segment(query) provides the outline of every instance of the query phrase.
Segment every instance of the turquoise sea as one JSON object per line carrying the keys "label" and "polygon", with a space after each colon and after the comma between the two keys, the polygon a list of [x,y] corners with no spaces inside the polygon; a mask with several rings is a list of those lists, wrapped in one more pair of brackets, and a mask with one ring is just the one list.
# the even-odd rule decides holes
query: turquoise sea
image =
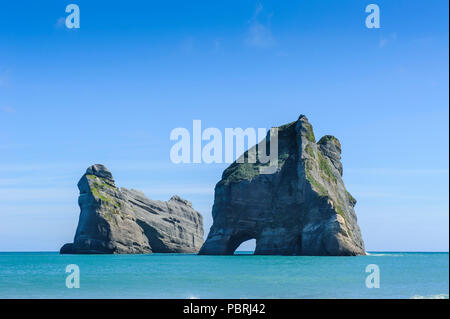
{"label": "turquoise sea", "polygon": [[[436,253],[372,252],[369,256],[347,257],[260,256],[243,253],[232,256],[201,256],[185,254],[119,255],[60,255],[55,252],[23,253],[0,253],[0,298],[449,298],[449,253]],[[80,270],[80,288],[66,288],[66,268],[67,264],[77,264]],[[365,282],[368,275],[365,271],[368,264],[377,264],[380,271],[380,288],[367,288]]]}

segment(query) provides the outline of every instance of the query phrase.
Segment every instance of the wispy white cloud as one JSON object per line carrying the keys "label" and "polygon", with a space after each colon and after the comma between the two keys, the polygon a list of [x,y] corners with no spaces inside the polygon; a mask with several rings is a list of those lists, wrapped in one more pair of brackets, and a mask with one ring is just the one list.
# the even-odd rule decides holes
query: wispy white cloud
{"label": "wispy white cloud", "polygon": [[48,185],[56,185],[61,186],[62,184],[69,185],[74,185],[73,180],[73,176],[69,175],[65,175],[59,174],[54,175],[38,176],[38,177],[27,174],[26,176],[16,177],[0,178],[0,188],[7,188],[20,186],[21,187],[32,187]]}
{"label": "wispy white cloud", "polygon": [[68,171],[80,168],[80,164],[63,162],[59,163],[52,163],[46,162],[48,163],[41,163],[37,164],[33,163],[0,163],[0,172],[9,173],[26,173],[32,171],[36,173],[40,172],[51,171],[55,172],[56,171]]}
{"label": "wispy white cloud", "polygon": [[433,202],[445,200],[441,197],[437,196],[430,196],[414,194],[407,194],[396,191],[389,192],[373,190],[373,191],[367,190],[369,191],[355,191],[351,194],[358,199],[364,198],[371,199],[394,199],[397,201],[401,200],[414,201],[431,201]]}
{"label": "wispy white cloud", "polygon": [[396,175],[428,175],[433,174],[438,175],[445,174],[449,175],[449,169],[445,168],[431,169],[407,169],[385,168],[349,168],[344,170],[345,173],[367,174],[371,174]]}
{"label": "wispy white cloud", "polygon": [[397,35],[396,33],[392,33],[386,37],[381,36],[379,43],[379,47],[381,48],[385,47],[389,44],[397,40]]}
{"label": "wispy white cloud", "polygon": [[169,161],[148,162],[114,161],[105,162],[99,161],[93,161],[89,162],[65,162],[53,163],[49,162],[36,164],[34,163],[0,163],[0,173],[25,173],[32,172],[37,174],[51,171],[54,177],[57,171],[58,175],[65,174],[65,175],[76,174],[82,175],[87,168],[91,165],[100,163],[105,165],[113,174],[118,171],[125,172],[132,172],[136,171],[147,172],[157,171],[160,172],[166,170],[172,172],[177,170],[182,171],[190,170],[195,172],[202,171],[208,171],[217,169],[218,167],[222,169],[226,168],[229,164],[175,164]]}
{"label": "wispy white cloud", "polygon": [[16,202],[25,203],[29,201],[42,201],[63,202],[67,201],[70,202],[78,197],[78,191],[74,188],[43,188],[38,187],[34,188],[0,188],[0,202]]}
{"label": "wispy white cloud", "polygon": [[[249,25],[245,39],[245,43],[247,46],[254,47],[265,48],[272,47],[275,43],[275,39],[271,31],[270,26],[270,21],[272,14],[263,15],[263,6],[259,2],[253,16],[249,21]],[[264,23],[260,21],[265,17],[267,21]]]}
{"label": "wispy white cloud", "polygon": [[202,185],[194,184],[192,185],[166,185],[155,187],[149,188],[145,188],[141,190],[150,198],[152,198],[152,195],[167,195],[171,196],[175,194],[180,195],[214,195],[214,189],[215,185]]}
{"label": "wispy white cloud", "polygon": [[222,51],[222,45],[220,39],[217,39],[217,38],[213,40],[213,45],[212,52],[218,52]]}
{"label": "wispy white cloud", "polygon": [[[73,187],[56,187],[44,188],[35,186],[31,187],[10,187],[0,187],[0,202],[19,202],[23,204],[32,201],[42,202],[43,201],[76,203],[76,199],[79,194],[75,183]],[[133,187],[143,192],[150,199],[167,198],[167,200],[174,195],[184,196],[189,195],[214,195],[214,185],[202,185],[198,184],[186,185],[168,185],[160,185],[153,187],[148,187],[140,189],[139,187]]]}
{"label": "wispy white cloud", "polygon": [[[31,185],[20,185],[16,184],[4,185],[0,186],[0,207],[5,203],[14,203],[21,206],[27,203],[45,202],[59,203],[63,202],[72,205],[76,205],[76,198],[80,195],[75,182],[72,187],[62,186],[56,183],[55,186],[42,188],[35,184]],[[214,196],[214,185],[173,185],[168,184],[149,187],[125,187],[129,189],[136,189],[144,193],[149,199],[156,200],[169,200],[174,194],[185,198],[190,199],[194,196],[200,196],[196,199],[206,196],[212,200]]]}
{"label": "wispy white cloud", "polygon": [[66,18],[65,17],[61,17],[59,18],[58,18],[54,26],[57,29],[61,29],[65,27],[65,22]]}
{"label": "wispy white cloud", "polygon": [[183,39],[182,40],[180,44],[180,50],[184,53],[190,54],[194,52],[195,51],[196,43],[196,39],[192,36],[188,36]]}
{"label": "wispy white cloud", "polygon": [[6,106],[1,106],[0,109],[2,112],[9,113],[15,113],[16,111],[17,110],[9,106],[5,105]]}
{"label": "wispy white cloud", "polygon": [[7,87],[9,83],[9,79],[7,75],[7,72],[4,70],[0,70],[0,88]]}
{"label": "wispy white cloud", "polygon": [[[27,203],[26,202],[18,204],[14,202],[8,203],[0,202],[0,215],[3,219],[7,217],[13,218],[20,221],[22,217],[29,216],[30,217],[35,216],[39,216],[39,218],[46,218],[51,216],[52,219],[62,219],[66,218],[71,215],[79,213],[79,207],[76,202],[72,201],[66,201],[68,202],[50,203],[47,202],[43,203],[39,203],[35,202]],[[79,220],[74,218],[71,222],[76,222]],[[21,217],[19,220],[17,217]]]}

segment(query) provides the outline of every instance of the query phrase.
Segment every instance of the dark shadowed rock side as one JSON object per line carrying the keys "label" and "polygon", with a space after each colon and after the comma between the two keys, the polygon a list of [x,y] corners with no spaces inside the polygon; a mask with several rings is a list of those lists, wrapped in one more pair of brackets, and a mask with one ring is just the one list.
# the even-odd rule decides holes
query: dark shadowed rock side
{"label": "dark shadowed rock side", "polygon": [[110,172],[102,164],[97,164],[88,168],[78,183],[80,193],[78,201],[81,210],[78,225],[73,243],[66,244],[60,249],[60,254],[134,254],[155,252],[160,253],[197,253],[203,242],[203,217],[193,209],[190,202],[174,195],[168,202],[150,200],[140,191],[117,188]]}
{"label": "dark shadowed rock side", "polygon": [[[346,189],[342,179],[343,168],[341,162],[341,144],[334,136],[326,135],[316,143],[312,127],[305,116],[301,115],[297,121],[278,127],[278,168],[274,174],[260,174],[259,168],[264,165],[258,161],[254,163],[233,163],[224,172],[222,178],[215,187],[215,199],[212,211],[213,223],[206,241],[200,250],[200,254],[223,255],[233,254],[235,250],[241,243],[250,239],[256,239],[255,254],[268,255],[365,255],[365,250],[354,208],[356,201]],[[270,139],[269,133],[267,138],[255,146],[256,151],[262,143],[268,143]],[[248,158],[248,150],[243,156]]]}

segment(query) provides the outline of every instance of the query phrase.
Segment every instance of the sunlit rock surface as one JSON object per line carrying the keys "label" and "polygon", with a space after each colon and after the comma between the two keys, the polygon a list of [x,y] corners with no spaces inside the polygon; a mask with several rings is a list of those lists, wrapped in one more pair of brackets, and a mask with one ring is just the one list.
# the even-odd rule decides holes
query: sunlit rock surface
{"label": "sunlit rock surface", "polygon": [[78,202],[81,210],[78,225],[73,243],[66,244],[61,248],[60,253],[77,254],[135,254],[156,252],[161,253],[197,253],[202,245],[203,241],[203,219],[200,213],[194,210],[190,202],[174,195],[168,202],[151,200],[139,191],[116,187],[111,173],[102,164],[97,164],[88,168],[78,183],[80,193]]}
{"label": "sunlit rock surface", "polygon": [[[253,163],[233,163],[224,172],[222,178],[215,187],[215,197],[212,213],[214,221],[206,240],[199,253],[225,255],[232,254],[241,243],[250,239],[256,239],[255,254],[272,255],[364,255],[365,250],[354,208],[356,201],[346,189],[342,180],[343,168],[341,162],[341,144],[334,136],[326,135],[316,142],[312,126],[303,114],[297,121],[278,127],[278,168],[274,174],[261,174],[259,168],[269,164]],[[243,155],[247,157],[248,151]]]}

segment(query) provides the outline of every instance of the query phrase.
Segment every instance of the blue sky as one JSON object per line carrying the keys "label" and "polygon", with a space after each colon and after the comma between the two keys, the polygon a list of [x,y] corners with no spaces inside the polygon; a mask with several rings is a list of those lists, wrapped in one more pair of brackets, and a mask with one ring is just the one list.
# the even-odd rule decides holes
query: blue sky
{"label": "blue sky", "polygon": [[[211,213],[214,186],[227,164],[172,165],[168,154],[173,143],[168,136],[175,127],[191,128],[193,119],[201,119],[204,127],[266,127],[277,126],[297,119],[300,114],[306,114],[314,127],[316,137],[331,133],[339,138],[343,147],[344,180],[347,188],[358,200],[356,211],[367,250],[448,251],[449,235],[449,90],[448,1],[230,1],[129,1],[118,3],[107,1],[41,1],[0,1],[0,251],[57,250],[63,243],[72,241],[79,215],[76,183],[89,165],[102,162],[112,171],[117,185],[143,190],[150,198],[168,200],[175,193],[190,200],[204,216],[206,235],[212,222]],[[65,8],[71,2],[80,6],[80,29],[70,30],[64,27]],[[378,3],[381,13],[381,29],[366,29],[365,6],[370,3]]]}

